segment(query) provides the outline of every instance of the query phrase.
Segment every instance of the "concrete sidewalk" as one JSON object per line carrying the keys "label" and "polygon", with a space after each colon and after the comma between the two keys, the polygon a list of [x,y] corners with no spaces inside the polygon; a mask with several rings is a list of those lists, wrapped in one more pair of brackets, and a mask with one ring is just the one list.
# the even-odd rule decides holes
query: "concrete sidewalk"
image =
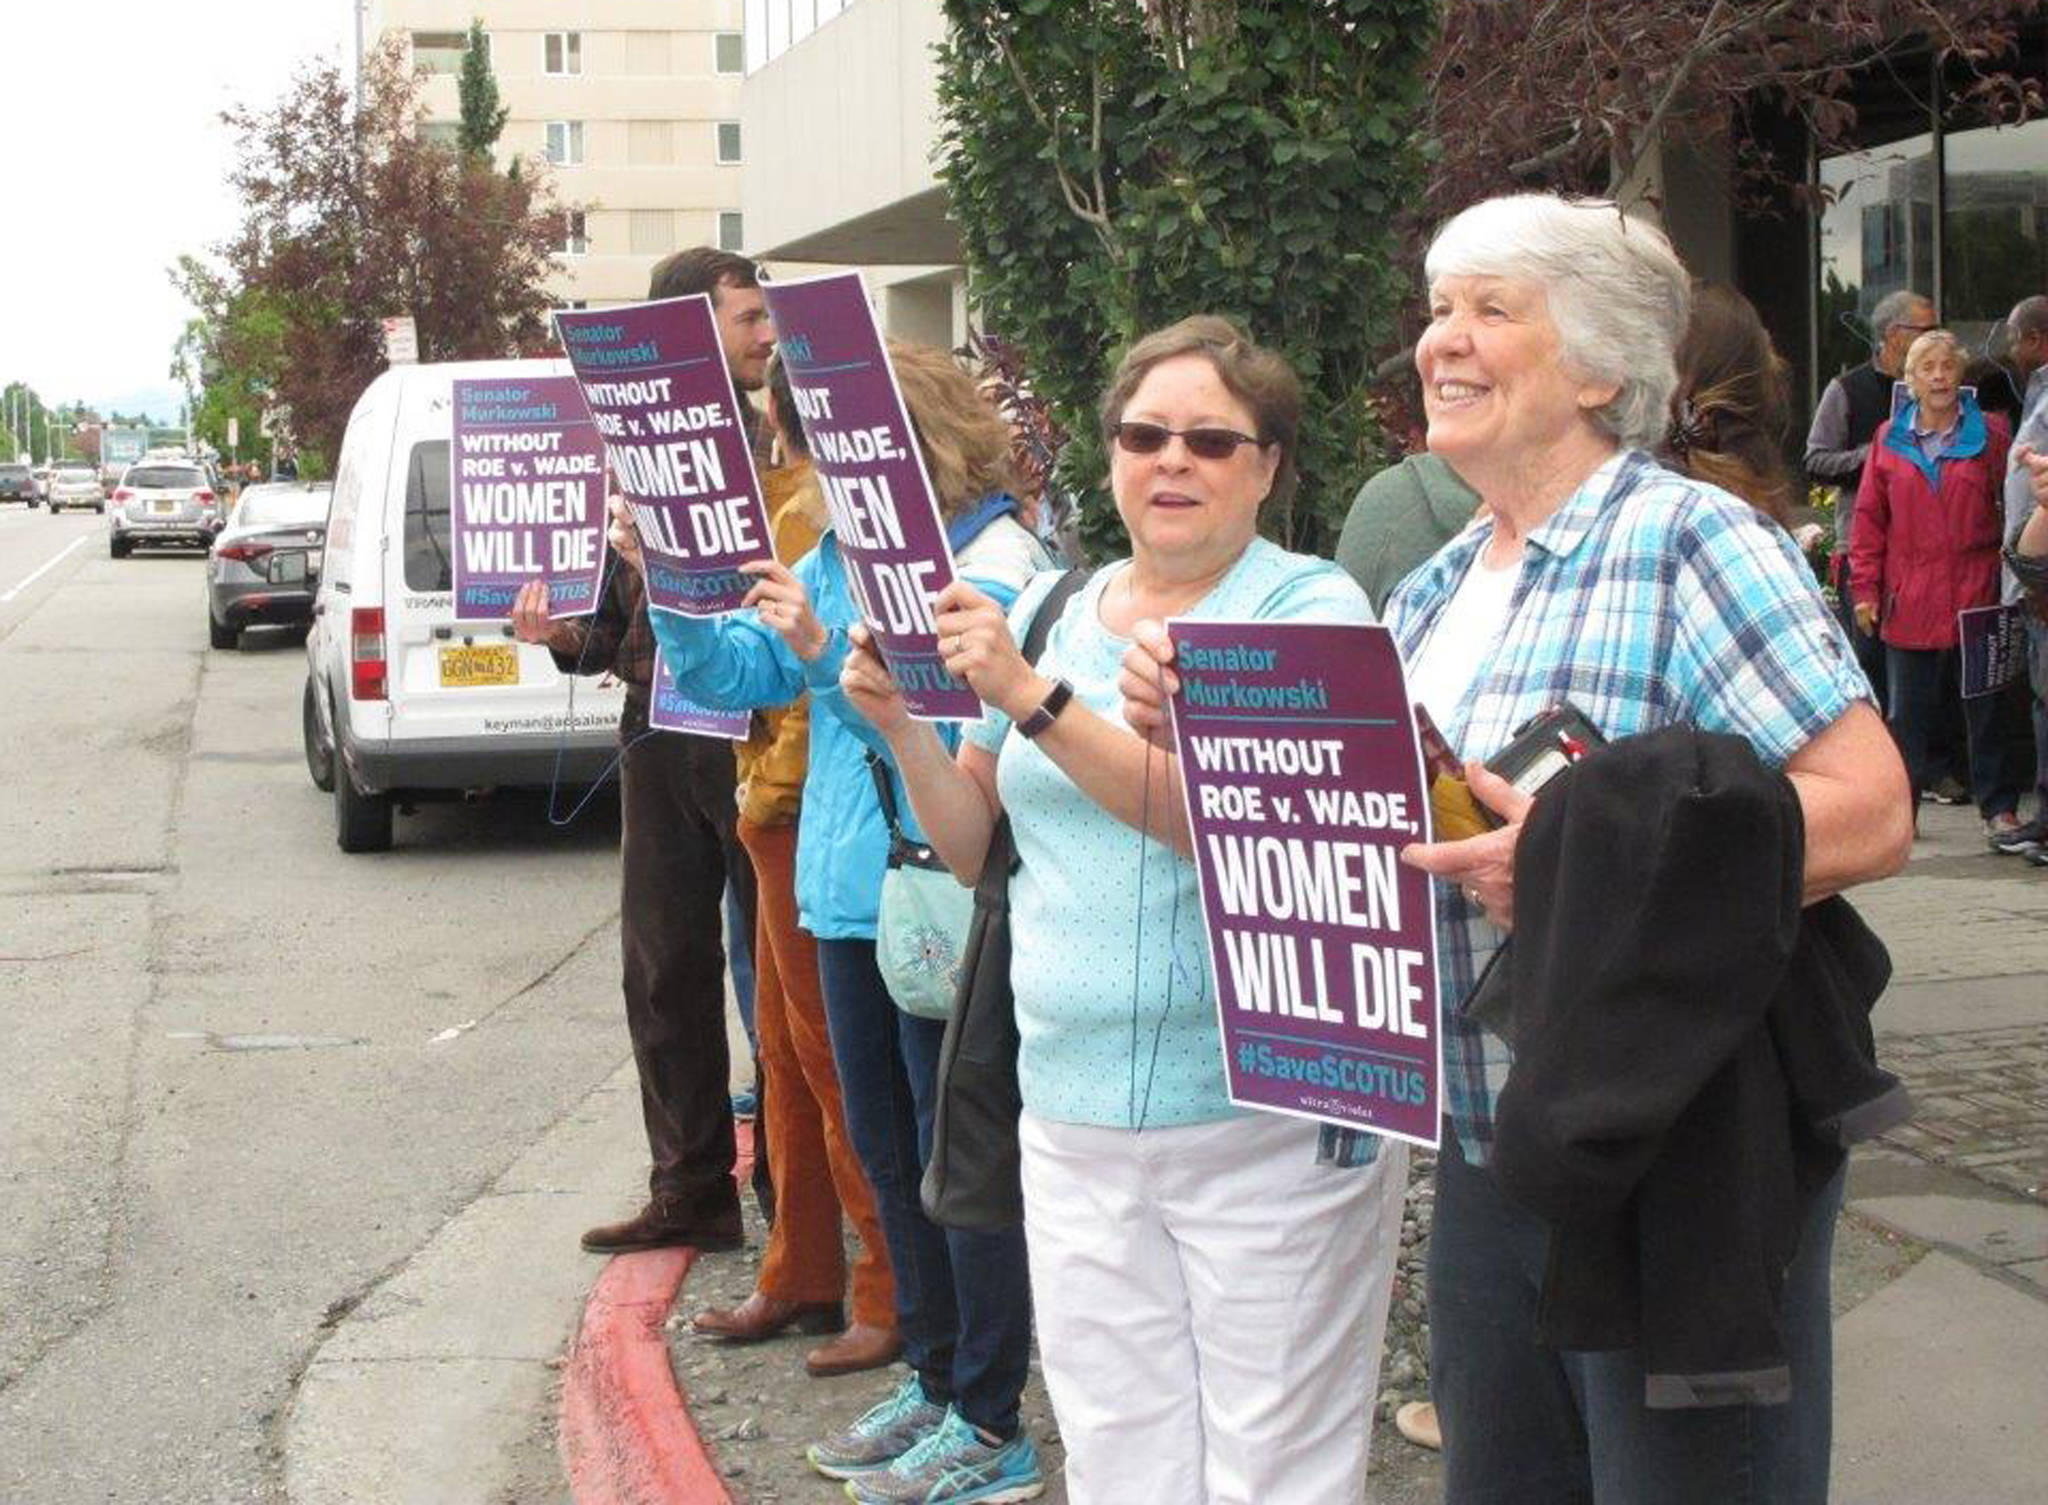
{"label": "concrete sidewalk", "polygon": [[1846,1216],[1901,1236],[1926,1253],[1895,1279],[1850,1309],[1837,1323],[1835,1497],[1859,1505],[2037,1501],[2048,1462],[2048,1221],[2042,1160],[2048,1144],[2048,871],[1987,852],[1974,811],[1923,806],[1920,839],[1905,874],[1855,894],[1859,908],[1891,948],[1896,976],[1876,1015],[1880,1058],[1911,1085],[1920,1108],[1916,1119],[1854,1159]]}
{"label": "concrete sidewalk", "polygon": [[[1921,1117],[1855,1157],[1837,1262],[1835,1499],[1855,1505],[2015,1505],[2040,1499],[2048,1446],[2048,1206],[2043,1202],[2042,1147],[2048,1140],[2048,871],[1988,853],[1970,812],[1930,807],[1908,872],[1855,898],[1894,953],[1895,983],[1877,1013],[1881,1057],[1914,1087]],[[630,1065],[548,1135],[355,1311],[335,1314],[334,1330],[308,1367],[285,1432],[288,1488],[294,1502],[466,1502],[524,1505],[570,1498],[554,1454],[554,1379],[599,1266],[575,1255],[576,1232],[633,1201],[644,1153]],[[764,1469],[757,1459],[731,1492],[789,1501],[839,1498],[832,1486],[797,1469]],[[1434,1457],[1385,1458],[1382,1504],[1438,1499]],[[641,1498],[699,1505],[704,1492],[679,1488]]]}

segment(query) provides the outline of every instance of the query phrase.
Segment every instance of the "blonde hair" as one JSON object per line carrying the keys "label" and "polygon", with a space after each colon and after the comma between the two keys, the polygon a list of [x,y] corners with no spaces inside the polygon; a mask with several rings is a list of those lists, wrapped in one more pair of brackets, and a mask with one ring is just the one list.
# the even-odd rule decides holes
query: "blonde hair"
{"label": "blonde hair", "polygon": [[887,342],[890,363],[895,372],[942,514],[949,518],[978,500],[997,492],[1016,493],[1009,427],[977,390],[976,384],[949,353],[929,345],[892,339]]}
{"label": "blonde hair", "polygon": [[1968,350],[1960,339],[1947,329],[1937,328],[1923,333],[1916,337],[1908,349],[1901,367],[1902,373],[1909,375],[1920,360],[1938,348],[1946,349],[1962,365],[1967,367],[1969,360]]}

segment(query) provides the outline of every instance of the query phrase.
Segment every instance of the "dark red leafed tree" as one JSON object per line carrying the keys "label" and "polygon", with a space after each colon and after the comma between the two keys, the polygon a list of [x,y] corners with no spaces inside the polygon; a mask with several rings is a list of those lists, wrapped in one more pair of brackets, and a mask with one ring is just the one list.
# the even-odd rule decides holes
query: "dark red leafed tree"
{"label": "dark red leafed tree", "polygon": [[[356,97],[333,65],[312,66],[268,111],[237,110],[223,116],[239,143],[239,164],[231,180],[243,207],[240,228],[213,249],[215,271],[188,261],[172,274],[202,312],[208,359],[250,379],[287,411],[296,441],[332,458],[359,393],[384,367],[380,319],[409,313],[416,321],[421,361],[496,357],[546,348],[550,297],[545,287],[563,216],[538,168],[503,175],[485,159],[419,137],[418,83],[395,44],[368,59]],[[237,316],[252,306],[265,311],[260,322]]]}

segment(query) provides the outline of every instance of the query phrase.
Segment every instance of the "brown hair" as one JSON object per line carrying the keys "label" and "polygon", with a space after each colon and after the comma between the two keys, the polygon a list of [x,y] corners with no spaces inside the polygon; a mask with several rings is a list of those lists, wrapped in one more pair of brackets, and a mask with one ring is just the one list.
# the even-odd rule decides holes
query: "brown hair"
{"label": "brown hair", "polygon": [[808,437],[800,410],[796,406],[787,369],[779,350],[768,361],[766,383],[770,398],[772,417],[786,451],[794,457],[809,458],[810,452]]}
{"label": "brown hair", "polygon": [[1795,490],[1782,448],[1791,420],[1790,372],[1752,304],[1739,293],[1717,283],[1695,282],[1688,326],[1677,352],[1679,382],[1669,456],[1682,473],[1728,490],[1782,526],[1788,522]]}
{"label": "brown hair", "polygon": [[729,285],[739,288],[753,288],[761,285],[757,264],[743,255],[706,246],[697,246],[673,253],[656,264],[650,275],[649,299],[680,297],[695,294],[711,294],[715,307],[720,287]]}
{"label": "brown hair", "polygon": [[1195,315],[1139,338],[1124,352],[1100,405],[1100,417],[1105,443],[1111,442],[1116,425],[1139,385],[1155,366],[1187,354],[1205,357],[1227,390],[1251,411],[1259,441],[1279,446],[1279,461],[1267,500],[1285,499],[1296,485],[1302,398],[1300,384],[1284,357],[1254,342],[1236,323],[1219,315]]}
{"label": "brown hair", "polygon": [[949,517],[982,498],[997,492],[1016,493],[1009,428],[977,390],[976,384],[949,353],[929,345],[892,339],[888,343],[889,361],[895,372],[942,514]]}

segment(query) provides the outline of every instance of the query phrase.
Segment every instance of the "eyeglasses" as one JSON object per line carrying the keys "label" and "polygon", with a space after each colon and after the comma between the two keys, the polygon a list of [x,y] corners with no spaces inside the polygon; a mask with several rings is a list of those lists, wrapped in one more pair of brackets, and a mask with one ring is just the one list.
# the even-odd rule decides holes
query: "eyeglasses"
{"label": "eyeglasses", "polygon": [[1184,430],[1174,430],[1162,425],[1139,421],[1123,421],[1112,426],[1112,437],[1121,449],[1136,456],[1159,453],[1173,436],[1181,438],[1189,453],[1202,460],[1219,461],[1230,459],[1240,446],[1248,444],[1263,448],[1274,442],[1220,427],[1203,427]]}

